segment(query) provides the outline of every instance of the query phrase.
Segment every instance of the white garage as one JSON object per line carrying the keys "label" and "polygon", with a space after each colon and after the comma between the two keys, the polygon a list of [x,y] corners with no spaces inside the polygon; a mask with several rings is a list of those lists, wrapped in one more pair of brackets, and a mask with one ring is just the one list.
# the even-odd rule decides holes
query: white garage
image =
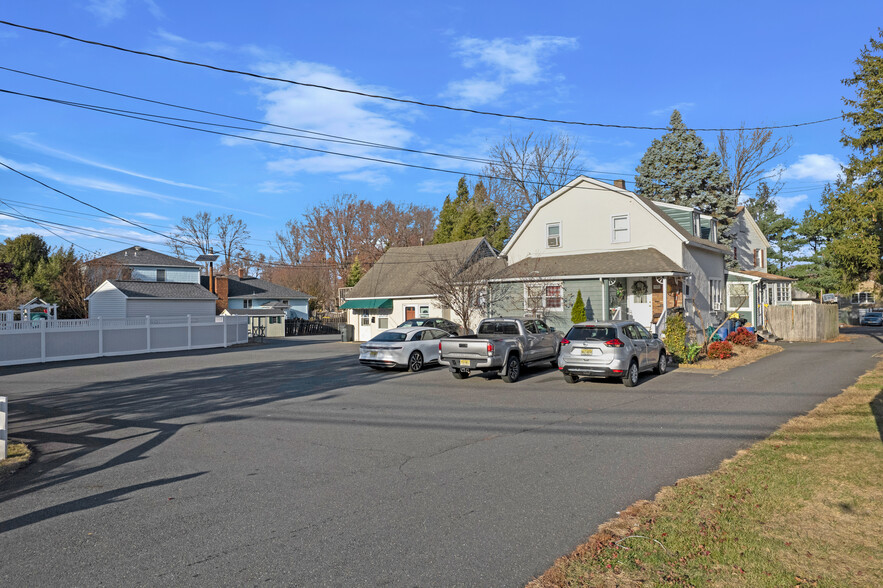
{"label": "white garage", "polygon": [[217,297],[199,284],[193,283],[152,282],[120,280],[106,280],[86,298],[89,305],[89,318],[101,317],[106,319],[156,317],[215,316]]}

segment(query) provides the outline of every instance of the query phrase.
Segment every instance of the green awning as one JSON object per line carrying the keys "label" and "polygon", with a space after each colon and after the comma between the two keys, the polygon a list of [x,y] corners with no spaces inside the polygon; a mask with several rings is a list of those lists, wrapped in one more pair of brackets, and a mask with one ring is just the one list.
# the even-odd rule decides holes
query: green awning
{"label": "green awning", "polygon": [[348,300],[338,308],[343,309],[377,309],[381,308],[386,309],[393,309],[393,303],[392,299],[377,298],[378,299]]}

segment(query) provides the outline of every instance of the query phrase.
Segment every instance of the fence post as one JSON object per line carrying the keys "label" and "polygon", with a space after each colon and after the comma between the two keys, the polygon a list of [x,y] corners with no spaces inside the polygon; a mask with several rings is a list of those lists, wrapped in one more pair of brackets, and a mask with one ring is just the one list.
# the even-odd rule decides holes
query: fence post
{"label": "fence post", "polygon": [[37,322],[40,324],[41,340],[41,362],[45,364],[46,358],[46,320],[41,320]]}
{"label": "fence post", "polygon": [[146,315],[145,319],[146,329],[146,334],[147,352],[150,352],[151,348],[151,343],[150,320],[150,316]]}
{"label": "fence post", "polygon": [[8,438],[7,433],[7,426],[8,420],[7,416],[8,412],[8,404],[6,396],[0,396],[0,460],[7,458],[7,442]]}
{"label": "fence post", "polygon": [[98,319],[98,353],[99,357],[103,356],[103,318],[99,316]]}
{"label": "fence post", "polygon": [[[222,318],[223,340],[223,344],[224,348],[228,348],[227,339],[227,326],[225,318]],[[237,335],[237,339],[238,341],[238,337]]]}
{"label": "fence post", "polygon": [[188,341],[187,348],[190,349],[192,348],[192,325],[191,316],[189,313],[187,316],[187,327]]}

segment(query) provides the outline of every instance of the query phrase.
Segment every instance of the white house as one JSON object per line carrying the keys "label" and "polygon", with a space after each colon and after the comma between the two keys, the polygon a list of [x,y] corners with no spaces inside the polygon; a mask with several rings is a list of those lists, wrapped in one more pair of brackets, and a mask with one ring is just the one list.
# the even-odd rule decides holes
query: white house
{"label": "white house", "polygon": [[146,316],[159,317],[214,316],[216,296],[197,283],[152,282],[133,280],[106,280],[91,293],[86,299],[89,305],[89,318],[142,318]]}

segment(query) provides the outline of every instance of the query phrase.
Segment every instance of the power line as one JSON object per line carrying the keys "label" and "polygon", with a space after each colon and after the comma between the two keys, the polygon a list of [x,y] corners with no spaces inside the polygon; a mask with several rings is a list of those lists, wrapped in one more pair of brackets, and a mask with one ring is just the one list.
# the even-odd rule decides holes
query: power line
{"label": "power line", "polygon": [[37,220],[24,214],[6,201],[0,199],[0,203],[1,203],[20,215],[20,217],[16,217],[0,211],[0,215],[7,216],[11,218],[19,218],[33,223],[47,231],[60,239],[64,240],[72,245],[90,253],[96,253],[92,250],[88,249],[57,233]]}
{"label": "power line", "polygon": [[[125,48],[120,46],[85,39],[62,33],[40,28],[27,26],[0,20],[0,24],[50,35],[86,44],[114,50],[212,70],[266,80],[346,94],[419,106],[480,115],[547,123],[590,127],[613,128],[633,130],[670,130],[666,127],[658,127],[574,121],[535,117],[478,110],[381,95],[270,76],[192,61],[183,60],[159,54]],[[698,131],[729,131],[752,130],[768,130],[808,126],[840,119],[841,115],[819,120],[782,125],[735,128],[693,128],[687,130]]]}

